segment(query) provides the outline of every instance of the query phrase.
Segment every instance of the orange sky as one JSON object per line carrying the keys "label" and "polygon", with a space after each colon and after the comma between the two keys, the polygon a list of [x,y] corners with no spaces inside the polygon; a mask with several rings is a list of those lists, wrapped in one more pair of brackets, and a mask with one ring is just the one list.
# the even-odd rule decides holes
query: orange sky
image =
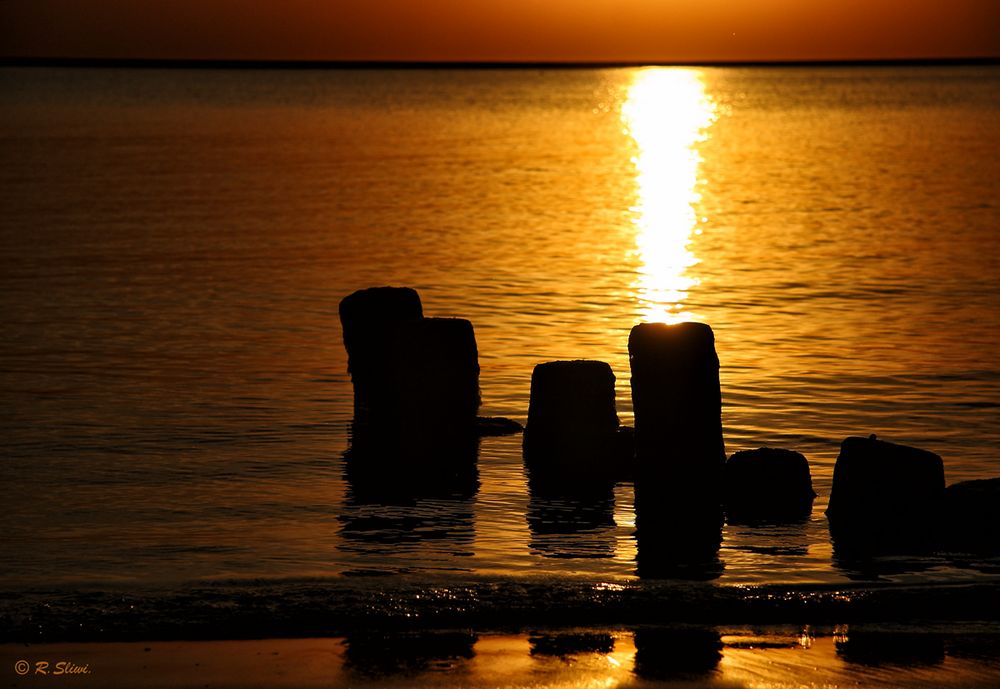
{"label": "orange sky", "polygon": [[384,60],[635,61],[643,62],[1000,56],[1000,0],[0,0],[0,53],[7,56]]}

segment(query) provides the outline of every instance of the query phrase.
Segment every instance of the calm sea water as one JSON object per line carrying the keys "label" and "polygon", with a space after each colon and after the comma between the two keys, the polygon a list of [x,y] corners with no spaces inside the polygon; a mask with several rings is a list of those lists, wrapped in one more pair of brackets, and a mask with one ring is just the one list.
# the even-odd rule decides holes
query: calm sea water
{"label": "calm sea water", "polygon": [[[527,489],[518,436],[481,441],[475,495],[383,505],[357,497],[342,475],[352,399],[336,306],[352,290],[382,284],[415,286],[428,314],[471,318],[479,343],[484,414],[525,419],[532,366],[551,359],[594,358],[610,362],[617,376],[619,415],[631,424],[626,336],[638,321],[702,320],[714,326],[720,358],[727,452],[767,445],[797,449],[809,457],[818,497],[809,523],[782,527],[725,527],[720,584],[838,583],[860,575],[834,561],[824,515],[834,460],[843,437],[868,434],[937,451],[945,460],[947,482],[1000,475],[1000,70],[994,67],[910,68],[381,71],[0,70],[0,314],[0,414],[3,554],[0,581],[4,587],[102,585],[173,586],[189,580],[281,580],[385,574],[393,581],[463,581],[475,577],[576,579],[625,582],[635,578],[632,488],[619,485],[603,519],[581,527],[570,506],[534,498]],[[889,582],[926,583],[988,578],[988,567],[926,557],[892,564],[882,574]]]}

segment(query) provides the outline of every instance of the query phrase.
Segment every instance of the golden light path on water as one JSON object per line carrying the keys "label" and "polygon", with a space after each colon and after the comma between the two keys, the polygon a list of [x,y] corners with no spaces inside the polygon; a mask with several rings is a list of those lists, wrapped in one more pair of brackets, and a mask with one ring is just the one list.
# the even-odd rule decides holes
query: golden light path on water
{"label": "golden light path on water", "polygon": [[695,206],[701,198],[697,190],[701,158],[695,146],[708,138],[707,130],[717,118],[717,107],[707,93],[701,73],[697,70],[669,68],[649,68],[636,73],[621,109],[621,117],[627,134],[635,142],[636,154],[632,160],[636,172],[637,202],[631,209],[636,227],[636,249],[641,265],[634,288],[640,304],[640,314],[645,321],[675,323],[695,318],[684,306],[688,291],[699,282],[690,271],[700,261],[690,248],[694,234],[700,234]]}

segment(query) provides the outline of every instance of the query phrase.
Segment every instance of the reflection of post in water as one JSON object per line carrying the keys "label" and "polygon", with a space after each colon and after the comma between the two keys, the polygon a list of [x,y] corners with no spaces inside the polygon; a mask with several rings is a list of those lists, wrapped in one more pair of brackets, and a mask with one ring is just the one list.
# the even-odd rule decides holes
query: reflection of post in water
{"label": "reflection of post in water", "polygon": [[398,477],[386,481],[383,469],[396,463],[384,459],[372,461],[371,457],[355,458],[353,450],[345,454],[345,477],[348,488],[339,517],[341,524],[342,549],[349,552],[395,556],[405,556],[409,547],[433,545],[445,554],[467,556],[472,554],[474,539],[474,501],[479,485],[475,446],[469,457],[446,472],[425,474],[405,472],[403,481]]}
{"label": "reflection of post in water", "polygon": [[529,476],[530,497],[527,512],[527,521],[531,536],[530,546],[533,551],[544,556],[556,558],[614,558],[616,542],[613,486],[585,492],[561,490]]}
{"label": "reflection of post in water", "polygon": [[833,539],[832,565],[841,571],[850,579],[856,581],[877,581],[886,577],[901,574],[923,572],[938,566],[935,560],[919,556],[878,555],[866,550],[854,550]]}
{"label": "reflection of post in water", "polygon": [[418,633],[391,633],[361,632],[349,635],[345,640],[344,669],[356,676],[373,679],[400,676],[411,677],[431,671],[449,672],[475,656],[474,646],[478,639],[477,635],[464,632],[425,632]]}
{"label": "reflection of post in water", "polygon": [[708,628],[649,628],[637,630],[633,635],[636,649],[634,672],[641,680],[699,679],[714,672],[722,658],[722,640],[718,631]]}
{"label": "reflection of post in water", "polygon": [[629,337],[632,394],[635,414],[637,562],[640,577],[714,578],[722,572],[718,558],[723,522],[721,485],[725,454],[722,432],[719,363],[710,326],[699,323],[651,323],[634,326]]}
{"label": "reflection of post in water", "polygon": [[771,557],[799,557],[807,555],[810,541],[809,530],[811,525],[805,521],[781,524],[759,524],[755,525],[729,524],[725,530],[725,541],[727,550],[748,553],[752,555]]}
{"label": "reflection of post in water", "polygon": [[535,634],[529,635],[530,655],[535,656],[551,656],[565,658],[573,656],[593,654],[606,655],[612,653],[615,647],[615,641],[614,636],[608,633],[568,633]]}
{"label": "reflection of post in water", "polygon": [[850,630],[839,635],[835,642],[837,656],[848,663],[874,667],[881,666],[902,666],[909,667],[941,665],[945,658],[945,648],[943,636],[931,633],[909,632],[883,632]]}

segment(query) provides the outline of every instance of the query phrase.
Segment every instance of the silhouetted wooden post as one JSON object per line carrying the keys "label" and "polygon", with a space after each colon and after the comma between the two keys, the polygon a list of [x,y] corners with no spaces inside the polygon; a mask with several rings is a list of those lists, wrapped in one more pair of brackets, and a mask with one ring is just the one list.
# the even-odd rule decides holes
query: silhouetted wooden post
{"label": "silhouetted wooden post", "polygon": [[619,424],[615,403],[615,377],[609,364],[599,361],[577,360],[548,362],[536,365],[532,374],[528,419],[523,442],[524,458],[534,481],[566,487],[613,482],[617,472],[615,450],[616,435]]}
{"label": "silhouetted wooden post", "polygon": [[419,321],[422,317],[422,306],[418,293],[411,288],[377,287],[357,291],[340,301],[339,310],[345,347],[348,354],[348,367],[354,390],[354,418],[355,432],[362,431],[368,425],[395,416],[398,401],[389,360],[389,350],[395,338],[394,330],[401,323]]}
{"label": "silhouetted wooden post", "polygon": [[945,489],[944,470],[941,457],[929,451],[879,440],[873,435],[868,438],[849,437],[843,441],[834,469],[833,483],[827,514],[836,549],[843,553],[865,554],[933,550],[934,536],[938,532]]}
{"label": "silhouetted wooden post", "polygon": [[719,362],[714,345],[714,335],[709,325],[688,322],[672,325],[656,323],[635,325],[629,337],[629,351],[632,376],[631,383],[635,421],[636,469],[635,486],[640,575],[643,569],[643,560],[695,560],[715,555],[721,540],[721,484],[725,453],[722,431]]}
{"label": "silhouetted wooden post", "polygon": [[443,443],[459,438],[463,440],[476,439],[476,420],[480,401],[478,351],[473,326],[469,320],[457,318],[426,318],[397,325],[391,347],[391,363],[399,389],[401,420],[400,428],[406,443],[428,436]]}
{"label": "silhouetted wooden post", "polygon": [[347,470],[352,485],[369,492],[392,489],[398,493],[428,494],[439,487],[457,486],[467,493],[466,486],[477,483],[476,460],[478,447],[477,414],[480,399],[478,353],[473,327],[467,319],[423,318],[419,296],[410,288],[380,288],[363,289],[343,299],[339,307],[355,396],[355,414]]}

